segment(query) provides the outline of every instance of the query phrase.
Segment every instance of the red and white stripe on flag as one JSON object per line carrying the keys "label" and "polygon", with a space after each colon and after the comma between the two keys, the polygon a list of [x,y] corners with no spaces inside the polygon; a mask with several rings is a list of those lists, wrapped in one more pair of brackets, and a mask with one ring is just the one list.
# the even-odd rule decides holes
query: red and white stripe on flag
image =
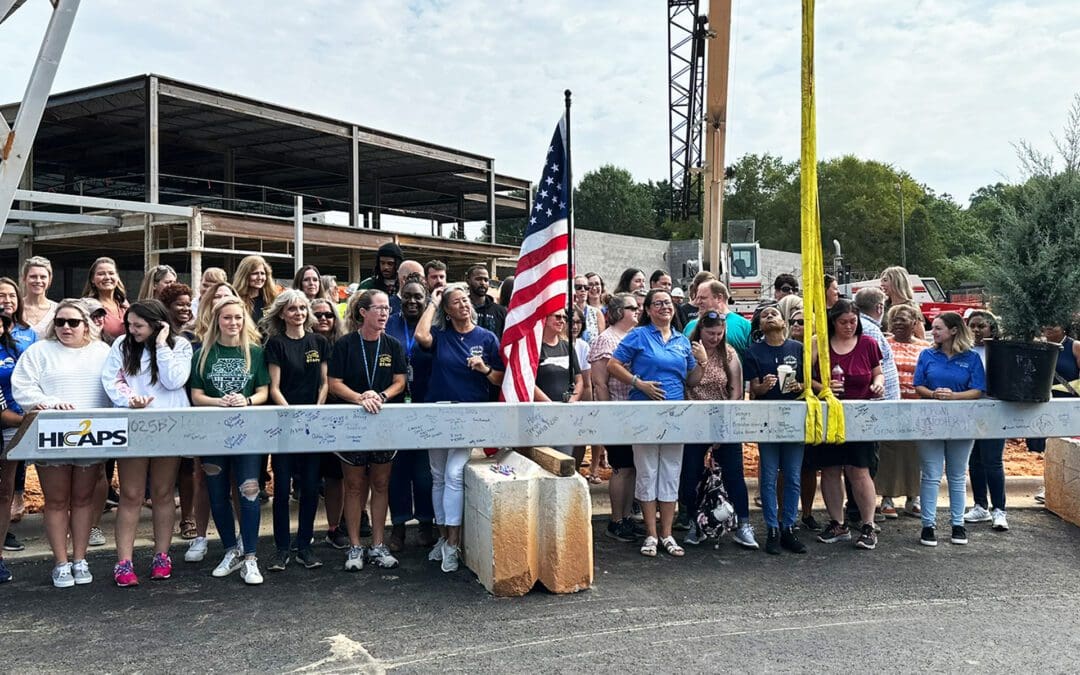
{"label": "red and white stripe on flag", "polygon": [[569,172],[564,164],[567,154],[564,142],[565,117],[556,128],[530,213],[529,221],[515,273],[514,289],[509,305],[501,345],[506,370],[502,388],[502,399],[508,402],[531,402],[533,397],[544,320],[549,315],[566,308],[569,301],[567,294],[569,231]]}

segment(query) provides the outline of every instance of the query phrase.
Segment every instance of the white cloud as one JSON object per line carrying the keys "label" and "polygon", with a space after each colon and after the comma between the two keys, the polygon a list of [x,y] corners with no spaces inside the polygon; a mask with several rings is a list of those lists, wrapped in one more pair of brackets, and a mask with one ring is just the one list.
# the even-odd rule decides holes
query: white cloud
{"label": "white cloud", "polygon": [[[561,111],[563,88],[574,90],[574,150],[576,176],[608,162],[629,168],[640,181],[668,176],[666,10],[660,0],[410,0],[307,0],[302,2],[233,0],[101,0],[83,4],[54,89],[63,90],[150,71],[495,157],[498,171],[535,180],[548,137]],[[828,0],[817,3],[819,153],[823,158],[848,153],[893,163],[936,189],[963,200],[976,188],[1017,172],[1011,142],[1025,137],[1047,147],[1080,83],[1073,73],[1080,51],[1080,3],[1067,0],[993,3],[982,0],[930,0],[895,3]],[[746,152],[770,151],[795,160],[799,149],[799,3],[736,0],[728,160]],[[19,99],[47,17],[46,3],[29,3],[0,28],[0,99]]]}

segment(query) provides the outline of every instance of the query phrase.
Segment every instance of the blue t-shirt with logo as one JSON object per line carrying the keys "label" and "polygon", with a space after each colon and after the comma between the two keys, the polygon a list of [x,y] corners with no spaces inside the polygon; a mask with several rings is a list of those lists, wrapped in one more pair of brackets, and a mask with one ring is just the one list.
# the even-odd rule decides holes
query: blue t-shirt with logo
{"label": "blue t-shirt with logo", "polygon": [[[743,371],[745,380],[763,379],[768,375],[777,375],[777,370],[780,365],[787,365],[793,369],[797,382],[803,382],[803,345],[795,340],[788,339],[780,346],[772,346],[763,341],[751,343],[743,360]],[[758,400],[793,400],[800,395],[796,392],[781,393],[779,377],[776,384],[767,393],[754,397]]]}
{"label": "blue t-shirt with logo", "polygon": [[986,391],[985,374],[981,359],[974,350],[968,350],[950,357],[936,347],[922,351],[919,355],[913,379],[913,384],[931,389],[946,388],[954,392],[961,392],[974,389]]}
{"label": "blue t-shirt with logo", "polygon": [[467,333],[460,333],[451,327],[431,331],[433,343],[429,351],[433,354],[432,370],[427,397],[428,402],[450,401],[463,402],[487,402],[491,400],[491,385],[483,373],[469,368],[466,363],[471,355],[481,355],[486,365],[497,371],[505,369],[499,350],[499,341],[493,332],[477,326]]}
{"label": "blue t-shirt with logo", "polygon": [[387,322],[385,332],[399,341],[404,347],[410,370],[407,385],[411,400],[418,403],[426,401],[432,370],[433,354],[421,348],[414,338],[415,325],[409,326],[403,315],[399,313],[391,316]]}
{"label": "blue t-shirt with logo", "polygon": [[[673,329],[669,340],[665,343],[659,330],[651,324],[637,327],[629,332],[612,354],[612,358],[622,363],[627,369],[641,380],[658,382],[664,393],[664,400],[683,400],[685,396],[684,388],[687,375],[698,364],[692,353],[689,339]],[[628,399],[638,401],[651,400],[639,389],[633,388]]]}

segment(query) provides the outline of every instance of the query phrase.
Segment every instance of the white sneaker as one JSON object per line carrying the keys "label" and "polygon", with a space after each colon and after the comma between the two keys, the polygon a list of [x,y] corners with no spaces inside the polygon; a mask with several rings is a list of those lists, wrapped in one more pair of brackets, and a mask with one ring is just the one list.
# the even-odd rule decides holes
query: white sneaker
{"label": "white sneaker", "polygon": [[245,584],[252,585],[257,585],[262,584],[264,580],[258,566],[256,558],[245,558],[241,566],[241,577]]}
{"label": "white sneaker", "polygon": [[212,572],[212,576],[218,578],[225,577],[241,568],[243,564],[243,559],[242,555],[236,547],[227,551],[222,560],[215,568]]}
{"label": "white sneaker", "polygon": [[92,527],[88,539],[88,545],[94,547],[106,545],[106,538],[102,531],[99,527]]}
{"label": "white sneaker", "polygon": [[1005,511],[994,508],[991,514],[992,520],[992,529],[996,531],[1008,531],[1009,527]]}
{"label": "white sneaker", "polygon": [[90,571],[86,559],[74,561],[72,565],[72,574],[75,585],[84,585],[89,584],[93,581],[93,577]]}
{"label": "white sneaker", "polygon": [[392,555],[385,543],[380,545],[372,547],[368,550],[367,556],[369,561],[377,567],[386,569],[397,568],[399,564],[398,559]]}
{"label": "white sneaker", "polygon": [[756,541],[753,526],[748,522],[744,522],[739,524],[733,535],[733,540],[740,545],[748,549],[759,550],[759,545]]}
{"label": "white sneaker", "polygon": [[53,586],[59,588],[69,588],[76,585],[72,573],[72,564],[69,562],[56,565],[51,574]]}
{"label": "white sneaker", "polygon": [[1045,503],[1045,486],[1042,486],[1037,492],[1034,496],[1034,500],[1038,503],[1043,504]]}
{"label": "white sneaker", "polygon": [[428,555],[428,561],[443,561],[443,548],[446,542],[445,538],[439,537],[437,541]]}
{"label": "white sneaker", "polygon": [[351,546],[348,552],[344,567],[346,571],[358,571],[363,569],[365,553],[363,546]]}
{"label": "white sneaker", "polygon": [[459,568],[460,552],[460,547],[450,545],[446,542],[443,546],[441,568],[444,573],[456,572]]}
{"label": "white sneaker", "polygon": [[185,562],[200,562],[204,559],[208,549],[208,539],[205,537],[196,537],[189,545],[188,549],[184,555]]}
{"label": "white sneaker", "polygon": [[992,520],[990,512],[980,505],[976,504],[964,514],[963,519],[965,523],[973,523],[988,522]]}

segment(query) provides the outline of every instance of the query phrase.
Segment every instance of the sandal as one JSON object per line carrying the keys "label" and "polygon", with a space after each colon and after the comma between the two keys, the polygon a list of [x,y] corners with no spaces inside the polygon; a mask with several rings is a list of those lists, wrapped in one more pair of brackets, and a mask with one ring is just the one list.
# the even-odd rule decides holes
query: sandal
{"label": "sandal", "polygon": [[660,542],[664,547],[666,552],[673,557],[684,557],[685,551],[676,541],[672,536],[667,536]]}
{"label": "sandal", "polygon": [[657,556],[657,547],[658,541],[656,537],[647,536],[644,540],[639,552],[644,556],[653,557]]}
{"label": "sandal", "polygon": [[180,524],[180,535],[182,539],[187,540],[195,539],[198,535],[195,522],[190,520],[183,520]]}
{"label": "sandal", "polygon": [[603,482],[601,477],[595,474],[589,474],[587,477],[588,482],[592,484],[600,484]]}

